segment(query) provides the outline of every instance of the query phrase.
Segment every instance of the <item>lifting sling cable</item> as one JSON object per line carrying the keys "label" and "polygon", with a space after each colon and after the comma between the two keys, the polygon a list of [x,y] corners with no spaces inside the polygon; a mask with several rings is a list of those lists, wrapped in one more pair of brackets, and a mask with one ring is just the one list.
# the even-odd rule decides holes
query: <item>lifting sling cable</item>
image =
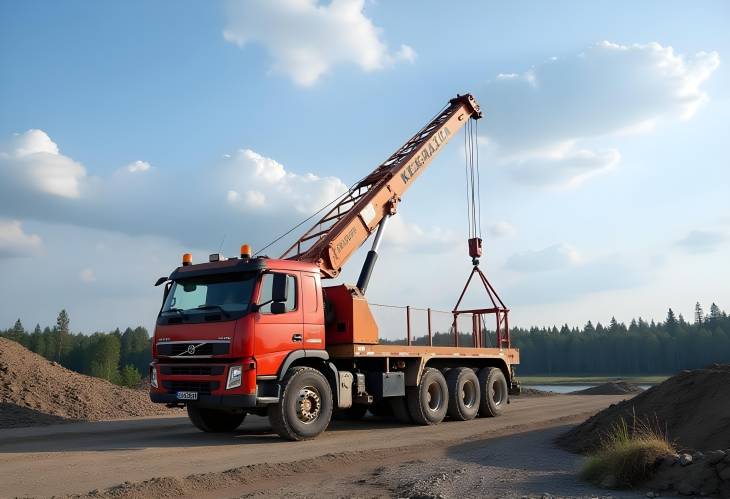
{"label": "lifting sling cable", "polygon": [[481,255],[482,232],[481,221],[480,171],[479,164],[477,121],[471,120],[466,124],[465,135],[465,169],[467,213],[469,248],[469,253],[473,260],[473,265],[478,265],[478,259]]}
{"label": "lifting sling cable", "polygon": [[482,234],[481,221],[480,176],[479,166],[478,147],[477,121],[471,120],[466,124],[465,137],[465,167],[466,189],[468,232],[469,238],[481,238]]}

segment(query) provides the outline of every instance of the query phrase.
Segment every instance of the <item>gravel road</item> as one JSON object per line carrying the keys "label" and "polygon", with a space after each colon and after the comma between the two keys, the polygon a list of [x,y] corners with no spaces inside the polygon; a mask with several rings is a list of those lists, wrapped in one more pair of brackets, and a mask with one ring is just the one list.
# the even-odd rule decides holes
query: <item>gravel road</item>
{"label": "gravel road", "polygon": [[[480,490],[479,496],[542,494],[540,484],[554,485],[552,494],[573,483],[572,473],[579,458],[553,448],[549,443],[552,433],[529,431],[576,423],[626,396],[559,396],[515,399],[503,416],[463,422],[446,422],[434,427],[405,426],[374,419],[355,422],[334,422],[321,438],[305,442],[286,442],[273,435],[265,419],[250,416],[235,434],[217,435],[200,433],[184,418],[153,417],[119,421],[70,424],[45,427],[0,430],[0,495],[7,497],[84,494],[99,488],[103,495],[142,497],[165,495],[196,497],[237,497],[254,494],[290,495],[290,484],[301,498],[328,495],[383,497],[417,495],[421,486],[447,497],[452,494],[438,491],[447,482],[466,487],[453,493],[468,498],[468,489]],[[575,487],[567,495],[580,496],[591,493]],[[125,482],[130,482],[108,493],[102,490]],[[522,434],[508,439],[481,441],[513,434]],[[339,489],[324,490],[340,482]],[[351,485],[349,489],[341,485],[342,479]]]}

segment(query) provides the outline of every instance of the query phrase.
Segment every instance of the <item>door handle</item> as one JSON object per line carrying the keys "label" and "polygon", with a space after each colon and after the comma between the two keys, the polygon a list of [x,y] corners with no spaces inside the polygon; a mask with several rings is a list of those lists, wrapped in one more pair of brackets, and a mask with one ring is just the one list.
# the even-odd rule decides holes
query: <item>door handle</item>
{"label": "door handle", "polygon": [[302,334],[298,333],[296,333],[292,335],[292,342],[302,342],[303,338]]}

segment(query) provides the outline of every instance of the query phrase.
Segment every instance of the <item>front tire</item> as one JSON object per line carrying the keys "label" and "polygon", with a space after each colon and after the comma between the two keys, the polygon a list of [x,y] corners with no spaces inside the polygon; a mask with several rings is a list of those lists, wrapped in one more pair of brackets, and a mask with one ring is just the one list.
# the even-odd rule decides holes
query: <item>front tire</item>
{"label": "front tire", "polygon": [[443,375],[439,370],[431,368],[426,368],[422,374],[420,384],[416,387],[408,387],[406,396],[410,415],[415,423],[423,425],[434,425],[440,423],[446,415],[448,406],[448,387],[445,379]]}
{"label": "front tire", "polygon": [[311,367],[294,367],[288,371],[282,383],[282,393],[280,402],[269,406],[268,415],[270,423],[274,431],[284,439],[296,441],[315,438],[325,430],[329,424],[332,416],[333,406],[333,397],[329,383],[323,374]]}
{"label": "front tire", "polygon": [[190,421],[201,431],[213,433],[227,432],[231,432],[238,428],[245,418],[246,412],[234,413],[216,409],[202,408],[192,405],[188,405],[187,410]]}
{"label": "front tire", "polygon": [[485,367],[480,370],[478,375],[481,392],[481,400],[479,409],[479,413],[483,416],[494,417],[499,415],[503,412],[508,400],[508,386],[504,374],[499,368],[491,367]]}
{"label": "front tire", "polygon": [[478,378],[473,369],[462,367],[457,367],[449,370],[446,376],[449,393],[448,415],[455,420],[466,421],[475,418],[479,411],[480,403],[480,386]]}

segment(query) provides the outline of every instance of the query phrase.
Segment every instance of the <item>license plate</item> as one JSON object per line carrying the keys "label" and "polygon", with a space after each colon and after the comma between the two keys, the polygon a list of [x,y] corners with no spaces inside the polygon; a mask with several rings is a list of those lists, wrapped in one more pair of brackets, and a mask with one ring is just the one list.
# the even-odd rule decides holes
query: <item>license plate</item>
{"label": "license plate", "polygon": [[198,393],[196,392],[184,391],[181,391],[177,392],[176,397],[179,400],[197,400],[198,398]]}

